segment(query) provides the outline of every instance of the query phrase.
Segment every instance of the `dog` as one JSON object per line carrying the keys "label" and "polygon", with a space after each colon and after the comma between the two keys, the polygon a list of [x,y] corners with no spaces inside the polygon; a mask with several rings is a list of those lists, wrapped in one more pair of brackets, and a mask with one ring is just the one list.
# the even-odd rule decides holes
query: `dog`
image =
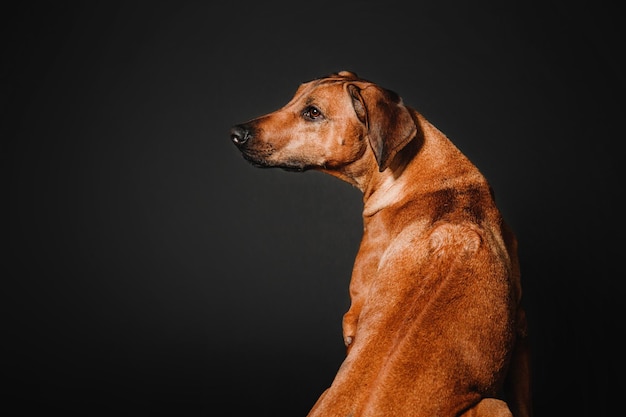
{"label": "dog", "polygon": [[441,416],[528,417],[532,416],[530,355],[525,312],[521,302],[522,293],[516,238],[496,206],[492,189],[480,171],[452,142],[417,111],[405,105],[399,95],[347,70],[302,83],[291,100],[278,110],[230,128],[230,138],[246,160],[256,166],[294,171],[317,170],[348,182],[363,192],[363,233],[350,281],[350,306],[342,321],[346,356],[333,381],[314,404],[307,417],[430,417]]}

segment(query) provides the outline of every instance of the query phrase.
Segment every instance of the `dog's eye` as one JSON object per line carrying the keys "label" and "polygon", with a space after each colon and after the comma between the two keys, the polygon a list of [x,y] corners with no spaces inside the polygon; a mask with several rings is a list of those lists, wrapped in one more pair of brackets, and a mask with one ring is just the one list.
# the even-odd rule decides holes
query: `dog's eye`
{"label": "dog's eye", "polygon": [[323,116],[320,110],[317,108],[313,106],[309,106],[303,111],[303,115],[307,118],[311,120],[315,120],[320,118]]}

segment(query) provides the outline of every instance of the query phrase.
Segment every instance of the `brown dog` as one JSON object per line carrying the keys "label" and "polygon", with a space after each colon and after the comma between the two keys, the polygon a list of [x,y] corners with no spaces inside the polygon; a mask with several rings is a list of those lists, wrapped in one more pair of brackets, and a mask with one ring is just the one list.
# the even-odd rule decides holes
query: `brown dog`
{"label": "brown dog", "polygon": [[531,416],[530,379],[525,314],[520,304],[521,289],[515,237],[506,226],[494,202],[490,186],[476,167],[439,131],[414,110],[404,105],[399,95],[345,71],[302,84],[291,101],[281,109],[232,128],[231,138],[247,160],[258,166],[301,171],[313,168],[344,180],[364,192],[363,238],[356,258],[350,285],[351,305],[342,322],[347,355],[330,387],[323,393],[310,412],[308,417],[435,416]]}

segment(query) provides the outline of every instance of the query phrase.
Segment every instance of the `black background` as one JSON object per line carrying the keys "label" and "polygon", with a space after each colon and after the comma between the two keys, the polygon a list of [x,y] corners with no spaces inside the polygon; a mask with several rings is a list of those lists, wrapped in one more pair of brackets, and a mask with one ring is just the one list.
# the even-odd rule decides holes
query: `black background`
{"label": "black background", "polygon": [[622,351],[616,337],[623,330],[618,283],[623,277],[623,217],[616,198],[624,191],[617,165],[622,164],[624,71],[617,13],[598,2],[512,2],[508,3],[359,1],[275,2],[109,2],[46,2],[3,11],[2,58],[2,165],[5,170],[3,240],[3,381],[10,383],[2,408],[16,415],[60,411],[68,415],[223,415],[304,416],[333,377],[342,360],[341,318],[348,306],[348,282],[361,231],[361,196],[355,188],[324,174],[260,170],[247,164],[229,140],[228,127],[278,108],[289,99],[300,82],[346,68],[395,91],[445,133],[474,161],[491,183],[503,213],[518,235],[534,362],[535,415],[606,416],[622,391]]}

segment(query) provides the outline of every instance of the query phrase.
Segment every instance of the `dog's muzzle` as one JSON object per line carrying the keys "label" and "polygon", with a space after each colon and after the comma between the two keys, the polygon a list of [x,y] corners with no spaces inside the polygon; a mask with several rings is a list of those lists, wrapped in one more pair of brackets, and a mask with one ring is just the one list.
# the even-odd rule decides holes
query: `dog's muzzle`
{"label": "dog's muzzle", "polygon": [[231,139],[235,145],[240,146],[244,145],[252,136],[250,129],[242,125],[237,125],[232,127],[230,131],[230,135]]}

